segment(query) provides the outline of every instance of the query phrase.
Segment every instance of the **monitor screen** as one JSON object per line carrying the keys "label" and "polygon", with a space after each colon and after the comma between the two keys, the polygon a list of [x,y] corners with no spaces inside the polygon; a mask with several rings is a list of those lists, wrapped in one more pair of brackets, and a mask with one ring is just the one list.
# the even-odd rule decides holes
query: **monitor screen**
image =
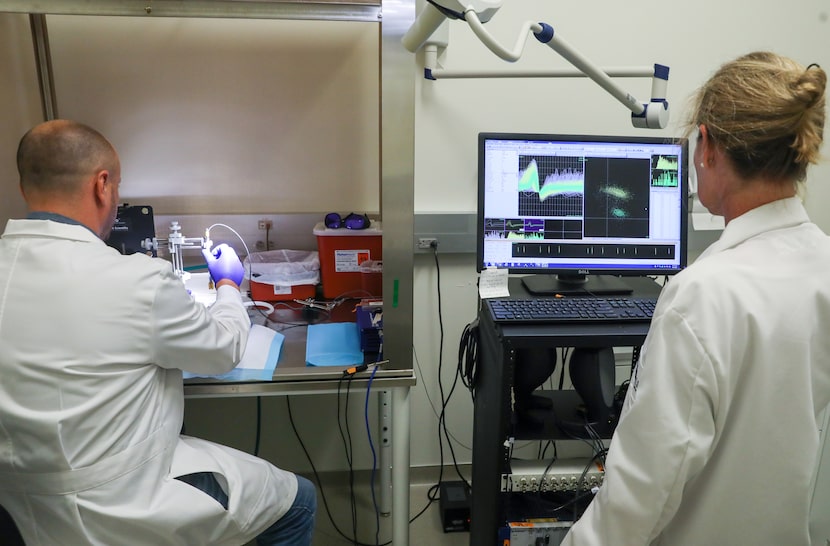
{"label": "monitor screen", "polygon": [[506,268],[510,273],[541,274],[522,278],[526,287],[534,293],[630,293],[621,276],[665,275],[677,273],[685,267],[687,250],[688,142],[683,138],[586,136],[500,133],[480,133],[478,147],[478,209],[477,266],[479,271],[487,267]]}

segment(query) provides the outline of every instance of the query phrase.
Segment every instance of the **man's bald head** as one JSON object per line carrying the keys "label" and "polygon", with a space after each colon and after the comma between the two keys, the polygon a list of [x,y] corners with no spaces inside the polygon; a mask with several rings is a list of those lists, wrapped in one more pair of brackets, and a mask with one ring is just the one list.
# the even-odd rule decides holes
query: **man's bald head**
{"label": "man's bald head", "polygon": [[21,140],[17,152],[17,164],[20,177],[20,186],[24,196],[28,197],[32,194],[68,197],[76,193],[85,178],[101,170],[115,170],[120,168],[116,151],[106,138],[97,131],[83,124],[67,120],[53,120],[39,124],[26,133]]}

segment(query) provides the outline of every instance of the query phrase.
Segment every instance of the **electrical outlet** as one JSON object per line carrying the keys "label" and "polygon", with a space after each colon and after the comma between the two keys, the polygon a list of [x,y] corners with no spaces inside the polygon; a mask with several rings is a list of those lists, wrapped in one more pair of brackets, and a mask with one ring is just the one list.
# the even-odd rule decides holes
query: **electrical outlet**
{"label": "electrical outlet", "polygon": [[418,248],[421,249],[431,249],[429,248],[437,247],[438,243],[438,238],[418,238]]}
{"label": "electrical outlet", "polygon": [[261,230],[270,230],[272,227],[272,221],[267,219],[262,219],[258,221],[258,229]]}

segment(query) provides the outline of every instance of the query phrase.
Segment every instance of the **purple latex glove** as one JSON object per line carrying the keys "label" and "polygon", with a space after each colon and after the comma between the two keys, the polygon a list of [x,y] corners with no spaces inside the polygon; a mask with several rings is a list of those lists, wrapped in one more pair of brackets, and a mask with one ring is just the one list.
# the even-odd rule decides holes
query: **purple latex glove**
{"label": "purple latex glove", "polygon": [[237,286],[241,285],[244,275],[244,268],[239,258],[233,248],[226,244],[220,244],[211,250],[203,249],[202,253],[213,281],[218,284],[222,279],[228,279],[234,282]]}

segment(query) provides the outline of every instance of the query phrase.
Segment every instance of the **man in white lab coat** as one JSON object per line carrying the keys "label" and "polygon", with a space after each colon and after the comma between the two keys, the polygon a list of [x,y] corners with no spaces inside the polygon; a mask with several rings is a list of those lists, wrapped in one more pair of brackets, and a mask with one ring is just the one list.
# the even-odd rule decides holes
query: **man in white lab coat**
{"label": "man in white lab coat", "polygon": [[830,239],[810,220],[796,192],[810,164],[817,162],[824,127],[826,74],[819,66],[806,67],[771,53],[753,53],[726,64],[700,89],[690,125],[698,135],[694,158],[700,200],[712,213],[724,216],[727,224],[722,236],[696,262],[669,282],[662,293],[608,453],[605,481],[589,507],[564,540],[564,546],[619,546],[656,544],[668,546],[738,545],[809,546],[810,480],[819,448],[818,416],[830,401]]}
{"label": "man in white lab coat", "polygon": [[30,211],[27,219],[9,221],[0,243],[0,503],[12,516],[27,544],[95,545],[241,545],[259,536],[259,544],[310,544],[317,498],[310,482],[245,453],[180,434],[183,418],[182,370],[208,374],[227,373],[241,357],[251,325],[239,293],[242,267],[232,248],[224,245],[205,256],[217,287],[217,301],[209,310],[191,299],[168,262],[142,255],[123,256],[103,242],[112,227],[119,199],[120,165],[116,151],[97,131],[72,121],[56,120],[37,125],[22,138],[17,155],[21,189]]}

